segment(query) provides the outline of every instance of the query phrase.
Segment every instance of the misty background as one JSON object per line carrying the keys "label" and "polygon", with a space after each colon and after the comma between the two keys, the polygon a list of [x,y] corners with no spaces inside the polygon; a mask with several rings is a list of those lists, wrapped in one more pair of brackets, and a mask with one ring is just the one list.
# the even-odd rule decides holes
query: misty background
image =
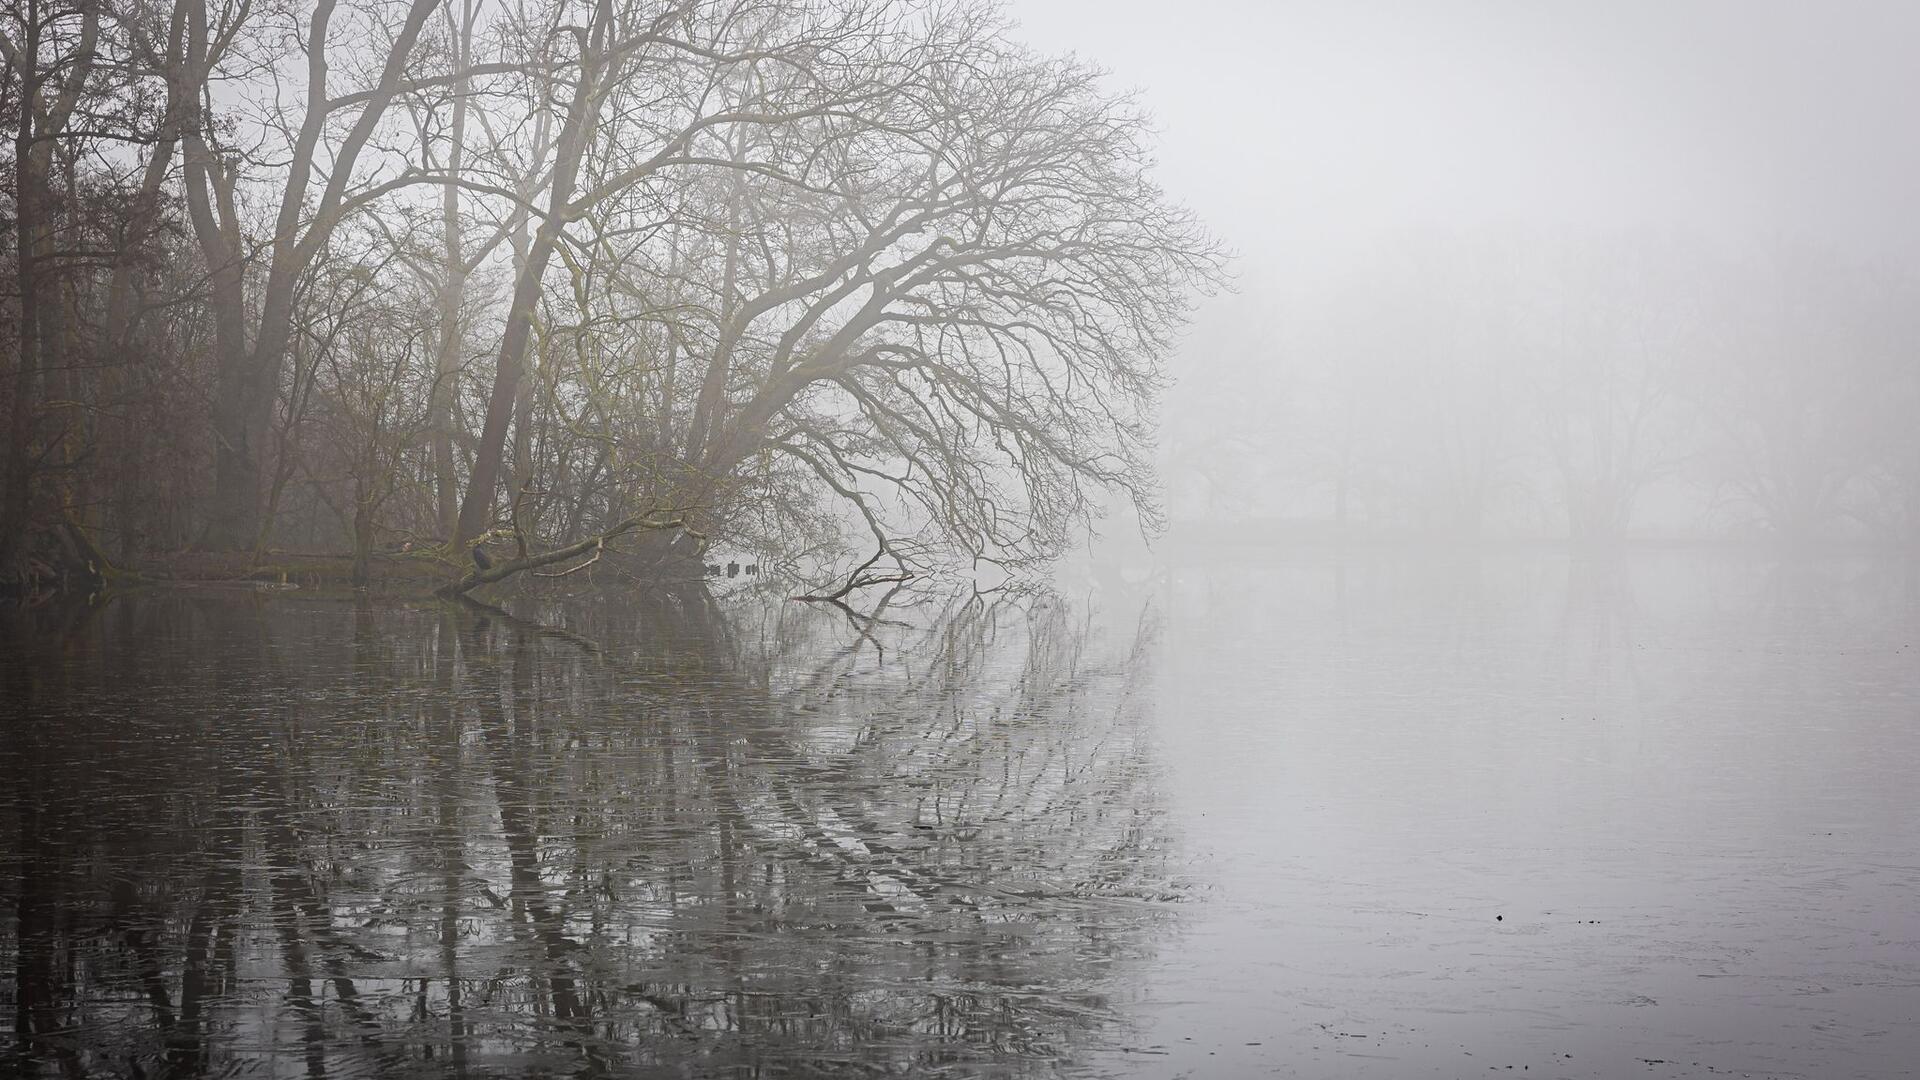
{"label": "misty background", "polygon": [[[1159,178],[1236,252],[1236,291],[1204,302],[1177,358],[1163,416],[1163,466],[1174,542],[1361,537],[1912,544],[1920,523],[1920,401],[1911,199],[1920,182],[1911,51],[1920,13],[1908,4],[1683,3],[1520,4],[1113,3],[1021,0],[1010,11],[1035,47],[1095,58],[1152,113],[1160,132]],[[1130,529],[1108,528],[1111,551],[1137,546]]]}

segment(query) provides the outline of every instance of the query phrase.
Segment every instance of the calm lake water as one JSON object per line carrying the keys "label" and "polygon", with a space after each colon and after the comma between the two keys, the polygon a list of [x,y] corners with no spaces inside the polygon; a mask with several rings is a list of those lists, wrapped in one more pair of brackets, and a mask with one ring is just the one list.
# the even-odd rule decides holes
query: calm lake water
{"label": "calm lake water", "polygon": [[1598,564],[1540,552],[1427,559],[1381,553],[1173,564],[1144,585],[1069,590],[1071,598],[902,603],[865,639],[840,615],[743,591],[712,602],[522,604],[510,616],[462,607],[204,589],[124,595],[96,608],[12,613],[0,631],[0,960],[8,1025],[0,1073],[54,1076],[1377,1077],[1910,1076],[1920,1060],[1920,576],[1909,566],[1855,560],[1793,565],[1679,553]]}

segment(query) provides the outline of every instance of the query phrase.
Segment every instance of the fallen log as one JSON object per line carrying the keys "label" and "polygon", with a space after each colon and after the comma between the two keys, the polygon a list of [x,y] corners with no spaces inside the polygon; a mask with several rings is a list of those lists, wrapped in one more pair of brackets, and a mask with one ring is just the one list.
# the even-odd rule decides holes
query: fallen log
{"label": "fallen log", "polygon": [[521,573],[590,555],[587,561],[560,573],[540,576],[564,576],[595,562],[610,540],[633,530],[658,530],[686,527],[686,512],[674,512],[663,518],[648,514],[636,515],[622,520],[606,531],[579,542],[536,554],[525,554],[510,560],[479,562],[460,579],[435,590],[438,595],[449,597],[461,596],[480,586],[501,581]]}

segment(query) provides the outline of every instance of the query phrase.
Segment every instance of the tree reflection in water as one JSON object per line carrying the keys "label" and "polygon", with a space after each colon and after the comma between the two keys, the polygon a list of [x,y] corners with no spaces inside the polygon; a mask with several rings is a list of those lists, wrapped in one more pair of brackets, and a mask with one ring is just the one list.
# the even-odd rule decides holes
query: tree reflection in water
{"label": "tree reflection in water", "polygon": [[11,625],[6,646],[1,945],[14,977],[8,1070],[27,1074],[542,1075],[1024,1075],[1062,1071],[1080,1051],[1125,1037],[1115,999],[1178,895],[1142,728],[1151,628],[1107,650],[1060,604],[964,602],[860,641],[837,616],[777,603],[719,616],[703,603],[658,602],[645,610],[537,611],[540,623],[464,610],[201,595],[125,599],[75,626]]}

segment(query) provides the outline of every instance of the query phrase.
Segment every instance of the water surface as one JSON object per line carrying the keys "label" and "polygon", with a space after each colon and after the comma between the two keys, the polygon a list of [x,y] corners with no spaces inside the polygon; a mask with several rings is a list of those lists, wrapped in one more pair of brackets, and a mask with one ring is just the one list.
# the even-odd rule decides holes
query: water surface
{"label": "water surface", "polygon": [[0,648],[0,960],[12,1023],[4,1069],[32,1076],[1475,1076],[1903,1076],[1920,1053],[1920,607],[1909,570],[1865,561],[1796,565],[1685,554],[1597,564],[1544,554],[1441,559],[1376,553],[1176,563],[1144,587],[1026,601],[932,600],[895,610],[865,638],[842,616],[769,597],[523,606],[512,617],[457,607],[206,590],[137,594],[90,609],[14,614]]}
{"label": "water surface", "polygon": [[1295,556],[1173,571],[1155,713],[1176,825],[1204,863],[1208,895],[1144,981],[1153,988],[1144,1039],[1171,1048],[1165,1075],[1399,1077],[1520,1073],[1549,1076],[1895,1077],[1920,1075],[1920,668],[1920,598],[1911,569],[1861,560],[1800,564],[1677,553],[1598,562],[1526,553],[1449,558]]}

